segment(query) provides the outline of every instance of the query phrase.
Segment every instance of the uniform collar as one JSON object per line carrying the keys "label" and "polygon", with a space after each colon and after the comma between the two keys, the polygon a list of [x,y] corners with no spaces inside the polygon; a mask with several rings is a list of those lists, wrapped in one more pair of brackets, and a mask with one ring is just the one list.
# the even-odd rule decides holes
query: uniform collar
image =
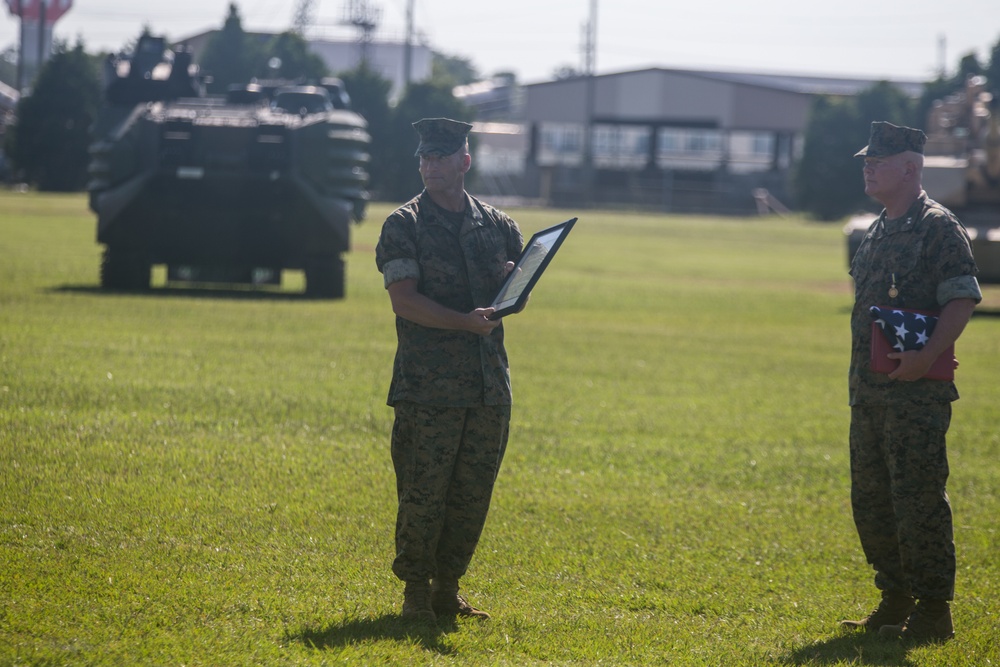
{"label": "uniform collar", "polygon": [[878,220],[878,228],[886,233],[908,232],[916,229],[922,218],[922,213],[927,201],[927,195],[925,191],[921,190],[921,192],[908,209],[905,214],[898,218],[892,219],[887,218],[886,210],[884,208]]}
{"label": "uniform collar", "polygon": [[457,216],[454,212],[446,211],[436,204],[425,189],[421,195],[422,202],[428,205],[425,207],[427,223],[441,225],[463,235],[473,230],[483,226],[483,217],[480,207],[476,205],[474,200],[469,194],[465,193],[466,204],[463,218],[457,230],[454,221]]}

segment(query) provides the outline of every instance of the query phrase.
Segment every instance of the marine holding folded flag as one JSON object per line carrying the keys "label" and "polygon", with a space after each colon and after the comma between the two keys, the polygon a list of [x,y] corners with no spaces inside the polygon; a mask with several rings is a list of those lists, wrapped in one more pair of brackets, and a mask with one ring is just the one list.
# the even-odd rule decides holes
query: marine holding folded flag
{"label": "marine holding folded flag", "polygon": [[511,217],[465,193],[464,178],[471,165],[467,139],[471,124],[444,118],[431,118],[413,123],[420,138],[417,153],[424,192],[388,215],[376,249],[376,261],[396,315],[397,347],[388,399],[396,414],[390,444],[398,497],[393,573],[405,583],[402,613],[407,618],[431,622],[442,616],[489,617],[459,594],[459,580],[466,572],[484,527],[494,485],[507,445],[512,393],[501,318],[492,321],[490,305],[521,252],[524,237]]}
{"label": "marine holding folded flag", "polygon": [[[878,121],[872,123],[869,144],[855,155],[864,159],[865,192],[886,207],[869,229],[852,262],[851,272],[855,285],[855,301],[851,318],[852,348],[849,374],[851,497],[854,520],[866,558],[875,570],[874,584],[882,593],[877,608],[861,620],[843,621],[843,625],[913,642],[944,641],[954,636],[950,606],[955,590],[956,562],[951,509],[945,485],[949,474],[945,437],[951,420],[951,402],[959,398],[953,381],[925,378],[936,358],[959,338],[981,297],[967,231],[952,212],[929,198],[922,189],[923,147],[927,137],[920,130]],[[872,306],[936,312],[938,320],[920,350],[891,351],[887,356],[899,362],[891,373],[876,373],[871,367],[872,336],[883,332],[872,328]]]}

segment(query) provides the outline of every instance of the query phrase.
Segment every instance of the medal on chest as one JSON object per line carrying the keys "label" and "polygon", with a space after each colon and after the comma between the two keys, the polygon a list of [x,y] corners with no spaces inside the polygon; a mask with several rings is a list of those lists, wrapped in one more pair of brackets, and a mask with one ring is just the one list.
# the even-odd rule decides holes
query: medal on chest
{"label": "medal on chest", "polygon": [[895,299],[899,295],[899,291],[896,285],[896,278],[895,273],[891,273],[891,284],[888,290],[888,295],[891,299]]}

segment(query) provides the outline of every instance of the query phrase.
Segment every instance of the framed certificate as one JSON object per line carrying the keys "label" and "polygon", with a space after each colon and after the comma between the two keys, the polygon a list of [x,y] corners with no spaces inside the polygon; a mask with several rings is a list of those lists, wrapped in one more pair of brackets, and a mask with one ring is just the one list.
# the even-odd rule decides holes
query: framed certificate
{"label": "framed certificate", "polygon": [[518,311],[523,308],[531,291],[578,219],[573,218],[566,221],[539,231],[534,234],[524,248],[513,269],[491,304],[495,310],[489,319],[496,319]]}

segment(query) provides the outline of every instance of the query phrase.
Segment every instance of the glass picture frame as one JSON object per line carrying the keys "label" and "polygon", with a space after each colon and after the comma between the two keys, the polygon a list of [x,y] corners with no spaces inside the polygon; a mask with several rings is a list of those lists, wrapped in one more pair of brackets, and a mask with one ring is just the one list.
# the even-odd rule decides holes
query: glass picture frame
{"label": "glass picture frame", "polygon": [[524,306],[532,290],[577,221],[576,217],[536,232],[525,246],[514,267],[501,287],[490,306],[495,310],[489,319],[497,319],[506,315],[520,311]]}

